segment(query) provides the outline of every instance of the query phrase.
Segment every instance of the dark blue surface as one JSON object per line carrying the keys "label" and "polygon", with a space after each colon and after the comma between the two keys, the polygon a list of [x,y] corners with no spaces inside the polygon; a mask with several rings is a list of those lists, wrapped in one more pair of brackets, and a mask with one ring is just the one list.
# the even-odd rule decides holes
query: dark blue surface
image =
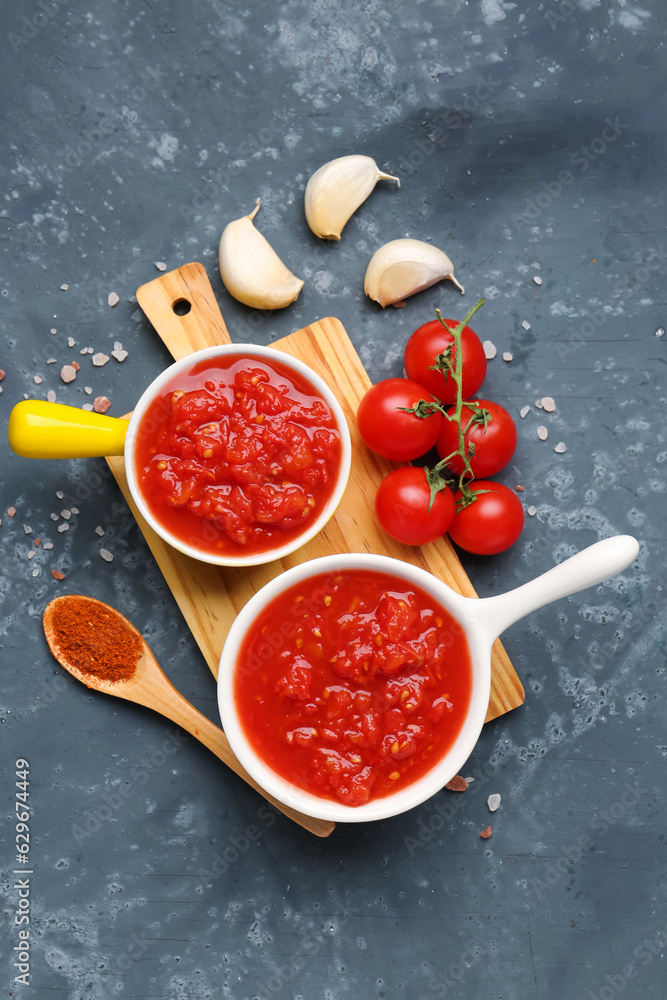
{"label": "dark blue surface", "polygon": [[[440,309],[456,317],[484,294],[475,329],[500,352],[490,365],[484,392],[512,410],[519,423],[518,453],[500,477],[537,510],[514,549],[493,559],[462,557],[481,596],[512,588],[601,537],[629,531],[642,543],[638,561],[614,581],[534,613],[503,636],[527,694],[525,706],[487,726],[464,773],[477,779],[463,796],[444,792],[409,814],[377,824],[343,827],[321,842],[280,816],[197,743],[151,712],[89,692],[62,672],[48,652],[40,625],[43,607],[56,594],[82,591],[114,604],[140,627],[172,681],[200,709],[216,720],[215,684],[116,486],[101,460],[34,463],[3,450],[0,540],[2,800],[2,976],[7,994],[22,995],[13,964],[18,943],[13,761],[26,757],[31,773],[30,987],[34,995],[92,1000],[113,997],[345,998],[360,997],[647,1000],[664,996],[665,892],[665,441],[665,204],[665,8],[658,0],[568,0],[522,5],[492,0],[471,3],[247,2],[52,3],[6,6],[3,26],[2,271],[2,418],[23,395],[81,405],[104,393],[121,416],[170,359],[133,298],[140,284],[193,259],[205,263],[233,339],[267,343],[327,314],[341,318],[373,381],[399,371],[408,334]],[[266,316],[231,300],[217,274],[217,243],[225,223],[249,211],[262,198],[258,227],[306,285],[292,308]],[[403,185],[380,185],[334,244],[318,242],[306,226],[302,204],[306,180],[324,161],[354,151],[370,154]],[[429,240],[450,254],[467,296],[445,283],[409,301],[405,309],[382,311],[363,296],[362,273],[378,245],[404,235]],[[82,348],[110,353],[119,340],[128,358],[96,369]],[[82,366],[74,383],[61,383],[60,367],[75,359]],[[553,415],[534,408],[545,394],[557,400]],[[485,802],[492,791],[503,796],[493,816]]]}

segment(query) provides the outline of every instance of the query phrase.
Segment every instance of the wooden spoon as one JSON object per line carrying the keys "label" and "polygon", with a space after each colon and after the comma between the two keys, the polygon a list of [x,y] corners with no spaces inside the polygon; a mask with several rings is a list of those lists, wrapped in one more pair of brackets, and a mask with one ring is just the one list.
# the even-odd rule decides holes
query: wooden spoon
{"label": "wooden spoon", "polygon": [[[172,721],[197,739],[280,811],[306,829],[320,837],[327,837],[335,827],[335,823],[310,817],[282,803],[264,791],[241,765],[232,751],[223,730],[216,726],[181,695],[164,674],[148,645],[138,631],[122,614],[103,602],[86,596],[85,601],[97,605],[99,610],[114,617],[118,625],[140,641],[139,652],[134,671],[128,679],[109,680],[87,672],[71,661],[59,638],[63,627],[56,628],[56,615],[66,609],[68,603],[72,612],[77,613],[78,595],[65,595],[52,600],[44,611],[43,624],[46,639],[53,655],[69,673],[88,687],[135,703],[154,710]],[[76,626],[72,626],[72,638],[76,640]],[[85,615],[79,611],[81,622],[85,626]]]}

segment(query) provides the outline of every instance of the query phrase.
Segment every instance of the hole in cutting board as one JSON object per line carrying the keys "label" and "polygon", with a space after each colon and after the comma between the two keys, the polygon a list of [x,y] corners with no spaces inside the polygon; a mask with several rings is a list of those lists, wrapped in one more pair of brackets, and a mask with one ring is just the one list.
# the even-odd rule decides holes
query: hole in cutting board
{"label": "hole in cutting board", "polygon": [[192,306],[190,301],[184,298],[180,298],[172,304],[172,309],[175,314],[179,316],[186,316],[191,310]]}

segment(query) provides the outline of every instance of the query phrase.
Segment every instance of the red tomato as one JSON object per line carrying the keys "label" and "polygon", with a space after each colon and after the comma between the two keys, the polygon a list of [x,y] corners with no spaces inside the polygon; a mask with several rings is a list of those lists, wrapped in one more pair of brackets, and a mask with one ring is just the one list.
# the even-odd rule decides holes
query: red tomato
{"label": "red tomato", "polygon": [[404,378],[390,378],[380,382],[370,388],[360,402],[357,414],[358,429],[366,445],[380,455],[393,461],[411,461],[422,456],[434,446],[439,436],[443,415],[437,411],[423,418],[405,411],[401,408],[411,408],[421,401],[436,402],[428,391],[415,382]]}
{"label": "red tomato", "polygon": [[455,514],[455,502],[451,491],[447,486],[437,491],[429,511],[430,489],[425,469],[414,466],[407,466],[392,471],[379,486],[375,501],[376,514],[383,529],[397,541],[410,545],[422,545],[440,538],[448,531]]}
{"label": "red tomato", "polygon": [[[491,401],[479,399],[475,401],[491,415],[485,428],[483,423],[473,423],[465,434],[467,445],[472,444],[474,448],[474,454],[470,459],[470,464],[474,478],[484,478],[495,475],[511,460],[517,446],[517,427],[511,415],[500,405]],[[456,423],[444,417],[440,434],[436,447],[441,460],[458,449],[458,428]],[[447,462],[447,467],[459,476],[464,466],[461,456],[457,455]],[[475,413],[464,403],[462,410],[462,426],[464,430]],[[446,412],[453,414],[454,408]]]}
{"label": "red tomato", "polygon": [[[452,404],[456,402],[456,384],[451,376],[445,377],[444,372],[429,370],[435,363],[436,357],[449,346],[454,344],[453,336],[442,325],[439,320],[432,320],[416,330],[407,342],[404,353],[404,365],[407,376],[422,385],[445,404]],[[466,326],[462,332],[461,342],[463,367],[462,372],[462,390],[464,399],[474,397],[486,377],[487,363],[482,342],[470,327]],[[455,329],[458,324],[455,320],[445,319],[444,323],[451,329]],[[452,361],[458,371],[454,347],[452,349]]]}
{"label": "red tomato", "polygon": [[[523,506],[514,492],[505,485],[489,480],[474,480],[469,487],[471,491],[479,494],[475,500],[457,513],[449,530],[449,538],[467,552],[483,555],[497,554],[509,548],[520,536],[524,522]],[[462,493],[458,491],[454,496],[457,503]]]}

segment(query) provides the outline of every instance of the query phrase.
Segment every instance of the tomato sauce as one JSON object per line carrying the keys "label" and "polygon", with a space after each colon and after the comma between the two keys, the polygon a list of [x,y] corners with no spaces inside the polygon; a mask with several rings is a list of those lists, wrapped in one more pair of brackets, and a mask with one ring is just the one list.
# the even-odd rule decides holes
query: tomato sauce
{"label": "tomato sauce", "polygon": [[140,423],[135,445],[135,469],[141,492],[154,517],[179,540],[199,549],[221,555],[265,552],[286,544],[306,530],[332,496],[341,459],[341,436],[329,405],[309,382],[277,361],[244,357],[240,354],[200,362],[190,370],[175,376],[172,384],[150,404]]}
{"label": "tomato sauce", "polygon": [[458,622],[423,590],[388,574],[356,569],[352,572],[313,577],[288,589],[262,611],[239,654],[234,683],[238,714],[247,737],[262,760],[283,778],[315,795],[355,806],[402,789],[424,775],[447,753],[461,729],[472,695],[472,667],[466,638]]}

